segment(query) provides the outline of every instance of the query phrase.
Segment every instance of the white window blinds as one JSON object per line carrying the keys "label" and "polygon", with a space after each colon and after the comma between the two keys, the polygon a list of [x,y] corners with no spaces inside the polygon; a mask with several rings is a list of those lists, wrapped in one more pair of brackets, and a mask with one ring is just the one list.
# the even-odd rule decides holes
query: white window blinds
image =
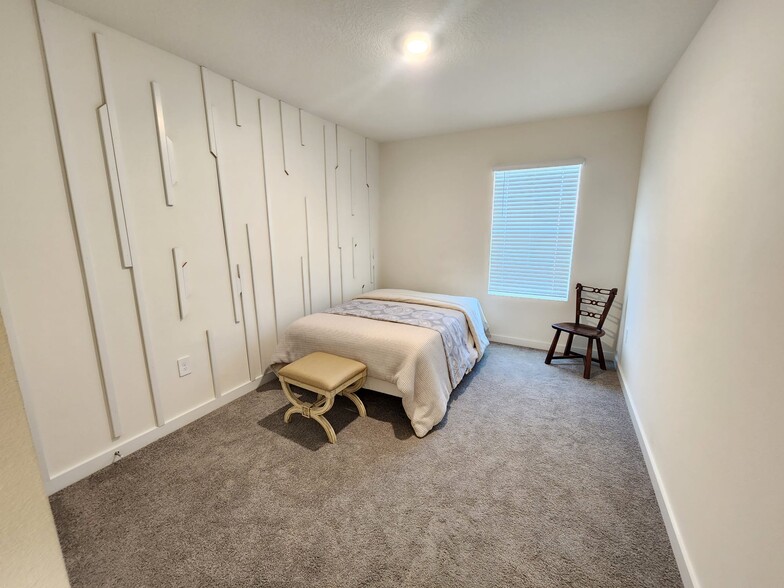
{"label": "white window blinds", "polygon": [[489,282],[489,294],[556,300],[568,300],[577,203],[582,163],[544,167],[494,170],[493,210],[491,240]]}

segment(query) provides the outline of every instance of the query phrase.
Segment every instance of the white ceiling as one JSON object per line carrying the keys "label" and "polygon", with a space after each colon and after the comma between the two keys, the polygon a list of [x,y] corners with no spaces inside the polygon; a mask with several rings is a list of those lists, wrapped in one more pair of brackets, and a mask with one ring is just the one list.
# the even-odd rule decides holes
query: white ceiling
{"label": "white ceiling", "polygon": [[[55,0],[65,6],[245,84],[374,138],[383,141],[562,116],[619,109],[648,104],[715,4],[717,0]],[[395,45],[403,34],[415,29],[433,32],[437,45],[428,61],[414,65],[404,63]]]}

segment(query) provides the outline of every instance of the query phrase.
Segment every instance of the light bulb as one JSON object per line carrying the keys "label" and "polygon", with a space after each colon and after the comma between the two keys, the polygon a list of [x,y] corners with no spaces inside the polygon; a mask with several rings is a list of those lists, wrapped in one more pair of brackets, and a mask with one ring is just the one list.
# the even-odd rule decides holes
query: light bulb
{"label": "light bulb", "polygon": [[407,35],[403,42],[403,48],[406,56],[417,59],[422,59],[429,53],[432,47],[431,37],[427,33],[421,32],[414,32]]}

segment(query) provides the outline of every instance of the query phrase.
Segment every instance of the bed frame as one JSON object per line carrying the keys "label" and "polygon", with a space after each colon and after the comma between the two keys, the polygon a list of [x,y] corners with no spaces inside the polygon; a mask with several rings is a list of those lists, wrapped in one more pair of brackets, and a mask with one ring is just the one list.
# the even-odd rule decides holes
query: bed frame
{"label": "bed frame", "polygon": [[395,385],[386,381],[370,377],[368,377],[362,388],[374,391],[397,397],[402,398],[403,394]]}

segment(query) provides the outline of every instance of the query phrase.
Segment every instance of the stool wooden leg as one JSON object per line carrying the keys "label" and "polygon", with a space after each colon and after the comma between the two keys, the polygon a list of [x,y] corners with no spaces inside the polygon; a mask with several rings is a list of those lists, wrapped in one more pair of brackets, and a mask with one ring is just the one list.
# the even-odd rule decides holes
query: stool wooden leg
{"label": "stool wooden leg", "polygon": [[553,358],[561,332],[560,330],[556,329],[556,331],[551,345],[544,363],[550,365]]}
{"label": "stool wooden leg", "polygon": [[284,413],[284,423],[288,424],[291,420],[291,417],[295,414],[301,414],[304,405],[300,400],[295,397],[286,381],[282,379],[280,379],[281,386],[287,399],[293,405]]}
{"label": "stool wooden leg", "polygon": [[336,435],[333,428],[326,418],[320,415],[311,415],[311,418],[320,424],[324,430],[330,443],[335,444],[336,442]]}
{"label": "stool wooden leg", "polygon": [[597,347],[597,351],[601,370],[606,370],[607,368],[604,355],[602,346],[601,339],[597,339],[596,341]]}
{"label": "stool wooden leg", "polygon": [[291,419],[294,414],[301,414],[302,410],[296,406],[292,406],[285,412],[284,417],[284,423],[289,424],[291,421]]}
{"label": "stool wooden leg", "polygon": [[590,379],[592,359],[592,352],[593,338],[588,338],[588,342],[584,360],[584,379]]}
{"label": "stool wooden leg", "polygon": [[332,408],[334,401],[334,396],[324,395],[319,400],[314,403],[304,403],[294,395],[289,386],[288,382],[281,378],[280,382],[285,395],[292,405],[284,415],[284,422],[288,424],[294,414],[302,414],[303,417],[314,420],[319,423],[324,430],[330,443],[336,443],[336,435],[332,426],[323,415]]}
{"label": "stool wooden leg", "polygon": [[358,396],[352,392],[342,391],[341,395],[347,398],[353,402],[357,409],[360,416],[364,417],[367,416],[366,410],[361,400]]}
{"label": "stool wooden leg", "polygon": [[287,425],[291,421],[291,417],[295,414],[301,414],[307,418],[311,418],[311,416],[306,416],[306,414],[313,415],[316,410],[324,406],[330,400],[326,396],[321,398],[312,404],[308,403],[304,403],[298,400],[295,405],[289,408],[284,415],[284,421]]}
{"label": "stool wooden leg", "polygon": [[361,400],[355,393],[358,390],[364,385],[366,378],[365,376],[341,392],[341,395],[352,401],[356,407],[360,416],[364,417],[367,416],[365,407]]}

